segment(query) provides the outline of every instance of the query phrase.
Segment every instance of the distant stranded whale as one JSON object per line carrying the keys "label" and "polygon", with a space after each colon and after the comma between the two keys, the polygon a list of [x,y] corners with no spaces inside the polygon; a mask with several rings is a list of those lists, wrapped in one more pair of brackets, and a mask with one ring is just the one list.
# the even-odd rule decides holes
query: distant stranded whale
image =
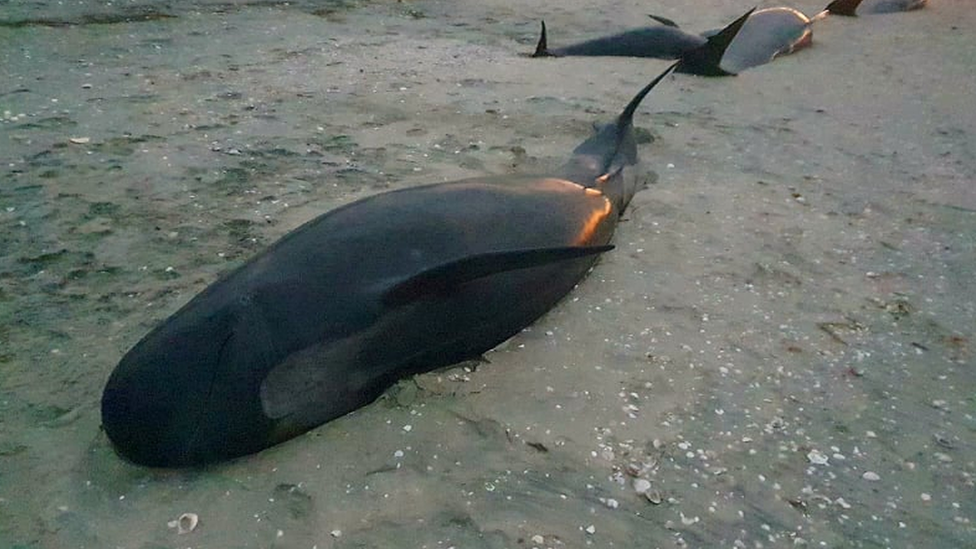
{"label": "distant stranded whale", "polygon": [[[778,56],[789,54],[812,44],[812,24],[830,14],[851,15],[862,0],[834,0],[819,13],[810,18],[798,10],[787,7],[775,7],[757,10],[748,19],[728,47],[722,59],[722,66],[728,70],[737,73],[747,69],[768,63]],[[719,30],[703,32],[703,36],[708,36],[720,32]]]}
{"label": "distant stranded whale", "polygon": [[557,48],[549,48],[546,25],[542,21],[540,37],[532,57],[597,56],[613,56],[667,59],[680,59],[677,72],[709,76],[735,75],[735,71],[729,70],[723,65],[723,55],[754,9],[750,11],[708,38],[681,31],[668,19],[653,17],[663,24],[623,32]]}
{"label": "distant stranded whale", "polygon": [[370,403],[399,378],[478,356],[512,336],[550,309],[584,277],[599,255],[613,248],[609,243],[619,217],[642,184],[632,118],[643,98],[678,64],[674,64],[638,92],[618,117],[577,146],[564,166],[543,176],[494,176],[417,187],[378,194],[325,213],[284,236],[272,246],[209,286],[147,335],[123,356],[106,383],[101,402],[103,428],[119,454],[134,463],[160,467],[194,466],[229,459],[262,450]]}
{"label": "distant stranded whale", "polygon": [[841,14],[851,16],[857,14],[868,14],[891,13],[916,10],[924,8],[927,4],[929,0],[863,0],[860,6],[848,13]]}

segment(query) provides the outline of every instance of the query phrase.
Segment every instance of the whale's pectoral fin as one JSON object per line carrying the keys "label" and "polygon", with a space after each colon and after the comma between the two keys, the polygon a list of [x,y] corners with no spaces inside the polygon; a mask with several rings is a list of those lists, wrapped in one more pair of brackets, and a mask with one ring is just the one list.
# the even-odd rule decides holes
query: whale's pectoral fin
{"label": "whale's pectoral fin", "polygon": [[280,421],[292,416],[284,422],[298,429],[303,429],[337,417],[369,402],[378,395],[366,392],[364,388],[368,386],[368,369],[358,368],[361,364],[357,357],[362,344],[360,335],[354,335],[344,339],[316,344],[293,354],[272,369],[259,386],[262,409],[267,417]]}
{"label": "whale's pectoral fin", "polygon": [[679,25],[674,21],[668,18],[651,14],[647,14],[648,17],[662,24],[663,25],[675,28],[679,28]]}
{"label": "whale's pectoral fin", "polygon": [[427,296],[442,294],[465,283],[494,274],[550,264],[562,261],[603,253],[612,249],[612,244],[602,246],[573,246],[492,252],[470,256],[433,267],[396,284],[384,293],[382,300],[384,305],[392,307],[404,305]]}

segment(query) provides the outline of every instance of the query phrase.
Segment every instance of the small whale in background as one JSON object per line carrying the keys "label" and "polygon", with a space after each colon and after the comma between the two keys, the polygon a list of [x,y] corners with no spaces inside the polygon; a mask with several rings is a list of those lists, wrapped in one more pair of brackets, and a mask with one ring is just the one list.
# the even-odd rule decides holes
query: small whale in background
{"label": "small whale in background", "polygon": [[554,48],[548,48],[545,22],[543,20],[540,39],[533,57],[596,56],[646,57],[670,60],[679,59],[687,52],[704,45],[708,41],[704,37],[681,30],[672,24],[664,24],[627,31],[609,36],[605,36],[566,46]]}
{"label": "small whale in background", "polygon": [[257,452],[370,403],[399,378],[476,357],[512,336],[550,309],[584,277],[599,255],[613,248],[608,244],[620,216],[642,184],[632,116],[648,92],[676,67],[675,63],[636,94],[615,121],[599,127],[594,135],[578,145],[564,166],[543,176],[494,176],[416,187],[374,195],[331,211],[309,221],[201,292],[128,351],[111,374],[102,394],[102,425],[118,454],[137,464],[161,467],[197,466]]}
{"label": "small whale in background", "polygon": [[708,76],[725,76],[734,75],[735,71],[726,70],[722,61],[725,52],[754,9],[750,11],[708,38],[687,33],[677,28],[669,19],[653,17],[663,24],[650,27],[636,29],[559,48],[549,48],[545,21],[541,25],[541,33],[533,57],[592,56],[608,56],[674,59],[680,59],[676,72]]}
{"label": "small whale in background", "polygon": [[924,8],[927,4],[929,0],[863,0],[859,6],[855,5],[854,8],[846,12],[835,12],[839,15],[854,16],[857,14],[873,14],[892,13],[916,10]]}
{"label": "small whale in background", "polygon": [[[862,0],[834,0],[823,10],[812,17],[808,17],[798,10],[787,7],[776,7],[757,10],[748,19],[726,50],[722,60],[722,66],[732,72],[737,72],[768,63],[778,56],[789,54],[812,44],[812,24],[830,14],[851,14]],[[716,30],[703,33],[706,37],[721,31]]]}

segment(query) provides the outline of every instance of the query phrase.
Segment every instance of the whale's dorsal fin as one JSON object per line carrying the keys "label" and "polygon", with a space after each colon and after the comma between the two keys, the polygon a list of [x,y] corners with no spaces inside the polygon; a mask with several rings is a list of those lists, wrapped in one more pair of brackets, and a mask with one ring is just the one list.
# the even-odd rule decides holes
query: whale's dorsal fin
{"label": "whale's dorsal fin", "polygon": [[603,253],[612,249],[613,245],[599,246],[572,246],[515,250],[483,253],[448,262],[425,270],[392,286],[382,295],[382,304],[391,307],[401,306],[425,297],[442,294],[468,282],[494,274],[550,264],[572,259]]}
{"label": "whale's dorsal fin", "polygon": [[687,53],[682,57],[676,71],[680,72],[708,76],[724,76],[733,74],[721,68],[720,63],[725,52],[743,25],[756,8],[753,8],[717,33],[709,37],[704,45]]}
{"label": "whale's dorsal fin", "polygon": [[548,50],[547,41],[547,31],[545,21],[541,20],[541,31],[535,52],[530,57],[556,57]]}

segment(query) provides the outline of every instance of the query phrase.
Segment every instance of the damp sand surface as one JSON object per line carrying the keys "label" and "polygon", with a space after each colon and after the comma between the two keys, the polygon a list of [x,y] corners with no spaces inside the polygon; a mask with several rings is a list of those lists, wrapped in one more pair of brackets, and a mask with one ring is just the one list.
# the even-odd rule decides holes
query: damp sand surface
{"label": "damp sand surface", "polygon": [[[610,118],[667,62],[642,59],[529,59],[540,19],[546,17],[553,46],[643,24],[648,11],[693,30],[719,27],[754,5],[744,1],[603,2],[574,0],[550,5],[461,0],[396,2],[114,3],[6,2],[0,10],[0,546],[25,548],[636,547],[976,547],[976,371],[973,366],[976,307],[976,111],[973,106],[976,12],[963,0],[941,0],[913,13],[825,19],[815,25],[813,47],[730,79],[671,76],[646,99],[636,117],[649,187],[636,196],[616,233],[616,247],[558,307],[479,362],[408,378],[370,406],[254,456],[203,469],[167,472],[131,466],[116,457],[98,426],[100,390],[117,360],[146,332],[214,280],[301,223],[340,205],[377,192],[475,175],[541,171],[560,162],[598,120]],[[177,520],[185,512],[199,517],[194,530],[180,535]],[[813,14],[823,6],[804,0],[794,7]]]}

